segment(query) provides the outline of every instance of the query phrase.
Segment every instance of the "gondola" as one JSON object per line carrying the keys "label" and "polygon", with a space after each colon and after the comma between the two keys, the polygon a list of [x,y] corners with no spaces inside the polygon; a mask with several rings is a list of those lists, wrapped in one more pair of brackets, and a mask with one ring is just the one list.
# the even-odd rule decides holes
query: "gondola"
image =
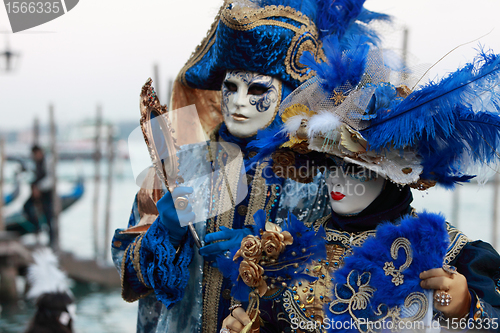
{"label": "gondola", "polygon": [[[14,231],[22,235],[36,232],[36,226],[27,220],[21,207],[21,210],[15,212],[4,218],[4,222],[6,227],[6,230],[10,231]],[[84,183],[83,178],[79,178],[75,183],[72,189],[68,194],[60,195],[61,205],[61,212],[67,209],[80,199],[84,193]],[[41,217],[39,220],[42,224],[46,222]]]}

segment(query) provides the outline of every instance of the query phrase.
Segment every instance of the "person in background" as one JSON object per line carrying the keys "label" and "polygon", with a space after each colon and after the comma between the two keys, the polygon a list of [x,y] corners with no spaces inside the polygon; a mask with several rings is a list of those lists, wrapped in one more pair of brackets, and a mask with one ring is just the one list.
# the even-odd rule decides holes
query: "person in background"
{"label": "person in background", "polygon": [[50,248],[42,248],[33,253],[34,263],[28,267],[27,277],[29,289],[26,295],[28,299],[35,301],[36,307],[36,312],[31,321],[25,333],[73,333],[73,322],[76,315],[76,308],[73,295],[68,286],[67,275],[58,268],[58,259],[54,254]]}
{"label": "person in background", "polygon": [[32,158],[35,164],[34,177],[33,181],[31,183],[31,195],[24,205],[24,211],[29,222],[33,224],[36,228],[36,233],[39,234],[41,227],[40,215],[42,215],[49,228],[50,245],[53,242],[51,223],[53,205],[52,194],[52,178],[48,170],[44,152],[40,146],[34,145],[32,148]]}

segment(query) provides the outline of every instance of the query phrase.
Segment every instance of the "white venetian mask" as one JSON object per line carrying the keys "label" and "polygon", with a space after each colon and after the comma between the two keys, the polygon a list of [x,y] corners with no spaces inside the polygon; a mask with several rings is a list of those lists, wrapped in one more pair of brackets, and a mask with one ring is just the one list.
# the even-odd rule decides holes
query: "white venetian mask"
{"label": "white venetian mask", "polygon": [[354,164],[348,164],[341,167],[332,167],[327,171],[326,180],[330,196],[330,202],[332,210],[338,214],[343,215],[348,215],[360,213],[376,199],[384,187],[385,179],[375,173]]}
{"label": "white venetian mask", "polygon": [[245,71],[227,71],[222,87],[222,109],[224,120],[229,132],[236,137],[249,137],[255,135],[259,129],[266,128],[273,120],[277,113],[277,108],[281,93],[281,84],[280,80],[273,77]]}

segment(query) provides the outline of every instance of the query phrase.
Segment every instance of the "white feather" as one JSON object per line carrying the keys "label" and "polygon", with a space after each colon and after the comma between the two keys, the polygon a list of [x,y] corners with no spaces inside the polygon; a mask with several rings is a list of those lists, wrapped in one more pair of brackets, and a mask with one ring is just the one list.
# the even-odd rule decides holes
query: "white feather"
{"label": "white feather", "polygon": [[323,110],[318,112],[318,114],[314,115],[309,119],[308,126],[308,137],[311,138],[319,134],[326,134],[337,129],[342,123],[338,116],[334,113],[327,111]]}
{"label": "white feather", "polygon": [[34,264],[30,265],[28,268],[27,277],[30,285],[30,289],[26,296],[29,298],[37,298],[44,293],[61,292],[66,292],[71,295],[68,285],[67,275],[58,268],[58,260],[57,258],[50,248],[43,248],[33,253]]}
{"label": "white feather", "polygon": [[284,128],[281,132],[289,133],[290,134],[295,135],[297,131],[300,127],[303,119],[307,119],[309,117],[302,115],[295,115],[297,116],[290,117],[286,122]]}

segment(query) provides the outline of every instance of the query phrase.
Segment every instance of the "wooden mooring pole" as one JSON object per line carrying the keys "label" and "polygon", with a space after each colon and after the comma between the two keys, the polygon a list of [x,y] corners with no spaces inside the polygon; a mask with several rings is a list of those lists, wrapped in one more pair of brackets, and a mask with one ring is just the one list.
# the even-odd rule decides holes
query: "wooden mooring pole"
{"label": "wooden mooring pole", "polygon": [[108,139],[107,143],[108,147],[108,163],[107,182],[106,193],[105,212],[104,229],[104,233],[102,257],[103,262],[107,262],[106,261],[108,257],[111,241],[110,232],[111,206],[112,190],[114,171],[113,165],[114,161],[114,150],[113,131],[113,127],[110,123],[108,126]]}
{"label": "wooden mooring pole", "polygon": [[166,101],[167,105],[169,111],[172,111],[171,106],[172,103],[171,102],[172,93],[174,80],[171,78],[169,78],[167,88],[167,97]]}
{"label": "wooden mooring pole", "polygon": [[18,272],[18,267],[21,265],[26,265],[30,258],[30,254],[19,241],[17,236],[15,233],[5,231],[5,225],[3,219],[3,191],[4,175],[5,151],[5,143],[4,138],[0,135],[0,303],[5,303],[16,304],[18,299],[16,283],[16,279]]}
{"label": "wooden mooring pole", "polygon": [[35,117],[33,125],[33,145],[40,145],[40,128],[39,119],[36,117]]}
{"label": "wooden mooring pole", "polygon": [[94,253],[94,257],[96,260],[99,259],[99,248],[98,229],[99,203],[100,181],[101,176],[100,175],[101,147],[100,148],[101,136],[102,112],[100,104],[97,108],[95,127],[95,141],[94,164],[95,168],[94,175],[94,193],[93,202],[92,221],[93,231]]}
{"label": "wooden mooring pole", "polygon": [[161,95],[160,97],[161,92],[160,87],[160,81],[159,68],[158,64],[154,64],[153,73],[154,71],[154,84],[157,95],[161,102]]}
{"label": "wooden mooring pole", "polygon": [[0,136],[0,232],[4,231],[5,229],[4,221],[3,216],[4,194],[3,188],[4,182],[4,176],[5,154],[5,142],[3,136]]}
{"label": "wooden mooring pole", "polygon": [[53,178],[52,193],[53,215],[52,213],[51,226],[50,245],[54,252],[58,252],[60,248],[59,237],[59,217],[61,209],[61,204],[59,196],[57,194],[57,165],[58,161],[57,140],[57,130],[55,122],[54,106],[50,103],[49,108],[50,136],[50,148],[52,156],[51,170],[51,174]]}

